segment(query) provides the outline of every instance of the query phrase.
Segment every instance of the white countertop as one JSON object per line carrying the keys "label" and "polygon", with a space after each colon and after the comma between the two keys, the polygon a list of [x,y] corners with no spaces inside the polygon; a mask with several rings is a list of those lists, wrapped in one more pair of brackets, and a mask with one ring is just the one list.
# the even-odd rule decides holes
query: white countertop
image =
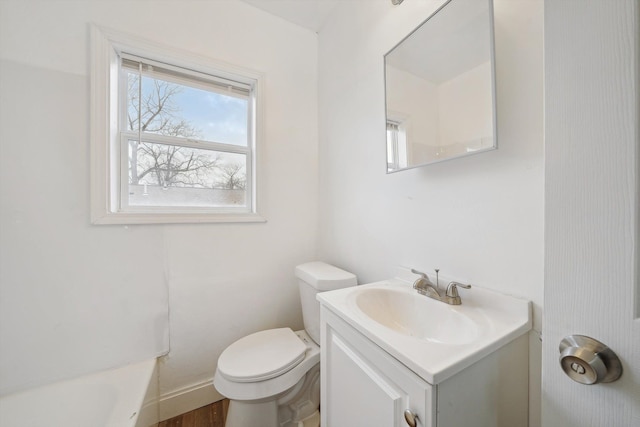
{"label": "white countertop", "polygon": [[[409,281],[397,278],[334,291],[319,293],[317,298],[323,306],[330,310],[432,385],[438,384],[530,330],[532,326],[531,303],[525,300],[509,296],[475,286],[470,290],[459,289],[463,304],[457,306],[451,305],[417,294]],[[359,308],[357,302],[358,296],[369,289],[380,289],[409,294],[416,298],[425,298],[435,304],[443,304],[445,309],[462,314],[475,323],[475,338],[469,342],[452,344],[445,343],[405,334],[384,326],[367,315]],[[420,300],[420,307],[429,307],[429,303],[424,303]],[[428,322],[438,322],[437,318],[429,318]],[[435,307],[440,311],[441,307]],[[384,316],[389,317],[388,312]]]}

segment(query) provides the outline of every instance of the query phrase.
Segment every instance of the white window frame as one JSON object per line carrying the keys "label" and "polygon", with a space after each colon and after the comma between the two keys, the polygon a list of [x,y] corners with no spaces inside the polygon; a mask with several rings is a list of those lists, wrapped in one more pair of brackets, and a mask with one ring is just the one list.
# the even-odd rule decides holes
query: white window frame
{"label": "white window frame", "polygon": [[[262,135],[262,96],[263,74],[181,51],[135,37],[92,25],[91,30],[91,199],[91,220],[93,224],[199,223],[216,222],[265,222],[264,218],[257,213],[258,197],[258,151],[256,146]],[[123,107],[122,95],[118,86],[120,69],[120,56],[128,54],[179,67],[183,69],[249,84],[253,89],[249,100],[254,115],[249,131],[250,137],[248,147],[236,149],[247,154],[247,209],[172,207],[139,207],[122,209],[121,194],[126,186],[124,180],[126,163],[120,153],[123,145],[119,126],[121,118],[119,114]],[[203,148],[200,144],[186,141],[180,145]],[[232,152],[227,145],[225,151]],[[216,144],[210,145],[209,150]]]}
{"label": "white window frame", "polygon": [[[407,168],[408,156],[409,156],[408,147],[408,128],[410,124],[410,119],[406,118],[406,116],[395,113],[388,113],[388,117],[386,122],[387,126],[387,137],[390,127],[394,127],[392,139],[387,138],[387,173],[392,173]],[[389,159],[388,151],[392,150],[392,159]]]}

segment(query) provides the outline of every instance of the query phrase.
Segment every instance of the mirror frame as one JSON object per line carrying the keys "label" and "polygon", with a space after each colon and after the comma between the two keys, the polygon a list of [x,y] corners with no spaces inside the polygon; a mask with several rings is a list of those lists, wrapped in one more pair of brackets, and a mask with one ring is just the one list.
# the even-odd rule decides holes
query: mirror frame
{"label": "mirror frame", "polygon": [[[493,0],[485,0],[488,6],[489,24],[489,33],[491,76],[490,75],[492,110],[493,144],[489,147],[479,149],[469,152],[436,159],[392,170],[389,170],[389,159],[388,154],[385,154],[386,163],[385,168],[387,174],[399,172],[433,164],[470,156],[496,150],[498,149],[498,133],[496,75],[495,34],[495,17]],[[459,2],[464,0],[447,0],[432,13],[414,29],[390,49],[383,57],[384,98],[385,118],[385,135],[390,118],[389,113],[388,103],[387,66],[387,59],[390,54],[404,42],[417,32],[440,12],[453,2]],[[388,153],[389,148],[388,143],[388,138],[385,136],[385,153]]]}

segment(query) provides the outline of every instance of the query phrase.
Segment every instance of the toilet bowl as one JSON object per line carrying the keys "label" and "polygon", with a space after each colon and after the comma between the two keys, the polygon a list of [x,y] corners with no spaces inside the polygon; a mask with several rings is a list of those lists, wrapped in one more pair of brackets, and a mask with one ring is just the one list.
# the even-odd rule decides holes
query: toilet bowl
{"label": "toilet bowl", "polygon": [[319,304],[315,298],[317,293],[356,285],[355,275],[321,262],[311,262],[296,267],[295,273],[298,278],[305,330],[294,331],[289,328],[270,329],[254,333],[240,339],[225,349],[219,358],[213,383],[219,393],[230,399],[225,427],[318,427],[320,398],[320,323]]}

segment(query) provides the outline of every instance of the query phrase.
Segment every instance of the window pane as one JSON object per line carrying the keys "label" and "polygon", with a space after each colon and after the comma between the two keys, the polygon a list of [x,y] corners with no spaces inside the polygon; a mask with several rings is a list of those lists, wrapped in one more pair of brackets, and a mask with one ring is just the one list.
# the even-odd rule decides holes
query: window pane
{"label": "window pane", "polygon": [[137,73],[127,72],[128,88],[127,129],[136,133],[140,124],[142,132],[196,139],[244,146],[248,146],[248,112],[249,104],[246,98],[222,94],[216,91],[193,87],[143,75],[140,98],[139,77]]}
{"label": "window pane", "polygon": [[204,207],[246,207],[246,155],[147,142],[138,143],[134,140],[129,140],[129,187],[128,202],[129,206]]}

